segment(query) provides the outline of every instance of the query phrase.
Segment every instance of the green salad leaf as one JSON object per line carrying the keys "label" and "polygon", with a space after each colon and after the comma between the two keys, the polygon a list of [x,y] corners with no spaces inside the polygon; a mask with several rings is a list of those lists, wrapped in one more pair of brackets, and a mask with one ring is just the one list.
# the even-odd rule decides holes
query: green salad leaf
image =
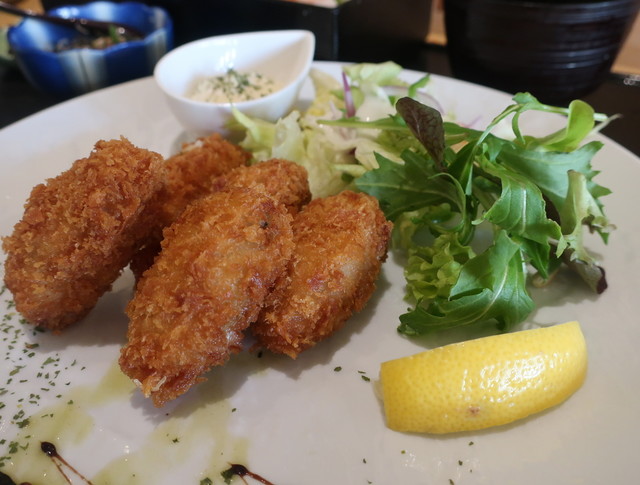
{"label": "green salad leaf", "polygon": [[[236,124],[245,132],[240,144],[252,153],[255,162],[275,157],[296,161],[307,168],[313,197],[329,196],[347,188],[364,191],[376,197],[387,218],[394,222],[393,248],[406,254],[405,274],[407,299],[413,308],[400,317],[399,331],[409,335],[425,334],[449,328],[493,322],[500,331],[508,331],[527,317],[535,307],[528,290],[531,284],[547,284],[562,266],[573,270],[598,294],[607,288],[605,272],[587,248],[585,233],[596,232],[606,244],[611,228],[600,199],[611,192],[594,181],[598,173],[590,164],[603,143],[585,139],[615,118],[596,113],[590,105],[577,99],[564,108],[541,103],[531,93],[517,93],[510,104],[481,130],[459,124],[428,92],[431,77],[426,75],[411,84],[402,81],[402,67],[393,62],[356,64],[343,67],[343,83],[317,69],[310,72],[316,96],[305,110],[296,110],[272,124],[234,111]],[[524,118],[533,112],[564,116],[564,126],[541,136],[523,132]]]}
{"label": "green salad leaf", "polygon": [[497,321],[499,330],[507,330],[527,317],[535,306],[526,289],[526,271],[520,245],[513,241],[505,231],[498,231],[494,244],[480,254],[468,260],[461,268],[457,281],[450,290],[448,297],[436,297],[426,306],[418,305],[414,310],[400,316],[399,331],[410,335],[414,335],[481,322],[493,319]]}
{"label": "green salad leaf", "polygon": [[[520,93],[513,98],[514,103],[497,116],[483,132],[442,120],[436,110],[409,97],[399,99],[396,108],[405,125],[392,117],[378,122],[363,122],[353,119],[343,120],[350,126],[365,124],[381,127],[392,126],[393,133],[402,132],[413,135],[423,147],[419,150],[407,143],[400,155],[401,163],[378,156],[378,167],[365,173],[354,182],[359,189],[377,197],[387,217],[396,223],[394,244],[407,253],[406,277],[408,298],[415,302],[415,307],[400,317],[399,331],[409,335],[420,335],[444,329],[493,321],[499,330],[508,331],[527,317],[535,307],[527,289],[532,267],[538,280],[547,281],[563,264],[577,272],[597,293],[606,289],[605,273],[584,245],[584,230],[600,233],[605,242],[611,227],[599,199],[610,191],[592,181],[597,172],[591,168],[591,159],[603,145],[599,142],[581,143],[594,129],[596,121],[607,121],[583,101],[573,101],[567,109],[544,105],[529,93]],[[563,129],[541,137],[522,134],[519,122],[521,115],[529,110],[565,114],[567,123]],[[512,117],[513,139],[500,138],[491,133],[507,117]],[[476,252],[472,246],[483,240],[486,244]]]}

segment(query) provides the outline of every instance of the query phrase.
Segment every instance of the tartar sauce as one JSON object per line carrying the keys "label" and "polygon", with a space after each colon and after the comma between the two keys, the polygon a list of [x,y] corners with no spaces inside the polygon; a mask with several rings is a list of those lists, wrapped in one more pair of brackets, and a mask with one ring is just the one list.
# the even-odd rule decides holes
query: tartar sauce
{"label": "tartar sauce", "polygon": [[251,100],[266,96],[277,90],[277,85],[273,80],[260,73],[254,72],[241,73],[233,69],[229,69],[224,75],[206,78],[198,82],[193,90],[189,93],[188,97],[193,100],[215,103],[239,102]]}

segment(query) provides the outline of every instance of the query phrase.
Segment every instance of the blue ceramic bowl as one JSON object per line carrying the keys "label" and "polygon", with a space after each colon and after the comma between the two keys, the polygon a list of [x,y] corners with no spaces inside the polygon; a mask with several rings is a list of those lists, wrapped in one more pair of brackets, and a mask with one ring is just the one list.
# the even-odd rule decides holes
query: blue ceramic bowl
{"label": "blue ceramic bowl", "polygon": [[63,99],[115,84],[150,75],[157,61],[173,47],[173,22],[164,9],[134,2],[118,3],[100,1],[76,6],[64,6],[53,9],[47,13],[61,17],[78,17],[106,21],[118,22],[133,26],[146,34],[143,39],[116,44],[104,49],[77,48],[54,53],[56,46],[63,40],[72,38],[78,35],[73,29],[28,18],[8,30],[8,39],[11,50],[20,68],[26,77],[36,88]]}

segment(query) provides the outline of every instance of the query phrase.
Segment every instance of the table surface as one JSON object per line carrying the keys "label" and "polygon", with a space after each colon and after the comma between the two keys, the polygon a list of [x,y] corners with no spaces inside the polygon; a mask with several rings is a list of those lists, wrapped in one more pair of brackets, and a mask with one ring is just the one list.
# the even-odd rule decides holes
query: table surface
{"label": "table surface", "polygon": [[[621,117],[605,127],[603,133],[640,157],[640,77],[626,76],[612,74],[597,90],[582,98],[593,106],[596,111],[611,115],[620,113]],[[56,104],[60,101],[38,91],[29,84],[15,64],[0,61],[0,128],[8,125]],[[422,44],[412,49],[407,49],[393,59],[406,68],[448,76],[452,76],[445,48],[439,46]],[[346,59],[346,61],[365,61],[368,59]]]}

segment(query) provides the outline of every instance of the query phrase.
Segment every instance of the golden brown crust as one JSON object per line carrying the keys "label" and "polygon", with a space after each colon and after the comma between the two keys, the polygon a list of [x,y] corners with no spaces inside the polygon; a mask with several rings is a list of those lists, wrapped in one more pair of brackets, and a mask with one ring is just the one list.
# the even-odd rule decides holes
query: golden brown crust
{"label": "golden brown crust", "polygon": [[167,182],[158,192],[149,210],[149,216],[152,221],[152,232],[141,251],[137,253],[131,262],[130,267],[137,280],[151,266],[160,249],[160,242],[162,238],[162,230],[174,222],[190,203],[219,189],[215,183],[217,178],[235,168],[246,165],[251,155],[238,146],[226,140],[216,133],[199,139],[192,143],[184,145],[180,153],[174,155],[166,160]]}
{"label": "golden brown crust", "polygon": [[7,255],[5,266],[5,283],[13,294],[17,309],[29,322],[57,331],[79,320],[93,307],[100,296],[108,290],[146,236],[148,222],[145,218],[145,208],[164,181],[164,171],[162,157],[156,153],[136,147],[124,138],[118,140],[98,141],[89,157],[77,160],[70,169],[34,188],[27,202],[22,220],[16,224],[12,235],[3,239],[3,248]]}
{"label": "golden brown crust", "polygon": [[266,192],[285,205],[291,214],[295,214],[312,199],[309,187],[307,170],[302,166],[293,162],[281,159],[271,159],[249,166],[243,166],[232,170],[226,174],[219,177],[215,182],[215,186],[219,189],[229,186],[236,186],[253,187],[257,185],[262,185]]}
{"label": "golden brown crust", "polygon": [[379,207],[376,199],[366,194],[345,191],[335,196],[313,200],[294,219],[293,226],[295,250],[288,266],[287,274],[279,280],[257,322],[251,328],[259,346],[296,358],[300,352],[313,346],[340,328],[353,313],[361,310],[372,295],[382,263],[385,259],[392,225],[385,218]]}
{"label": "golden brown crust", "polygon": [[122,371],[139,384],[145,395],[150,396],[159,407],[183,393],[201,379],[202,374],[213,366],[225,364],[232,353],[240,350],[244,330],[255,319],[276,279],[283,274],[293,249],[292,218],[283,206],[259,189],[231,187],[197,200],[187,208],[174,224],[165,230],[161,251],[152,267],[142,276],[133,299],[126,308],[130,320],[127,344],[121,353],[120,364]]}
{"label": "golden brown crust", "polygon": [[215,179],[235,168],[246,165],[250,159],[250,154],[238,146],[224,139],[218,134],[213,134],[207,137],[200,138],[194,143],[185,145],[181,152],[167,159],[167,183],[161,192],[162,213],[165,217],[165,225],[171,224],[189,204],[198,198],[213,192]]}

